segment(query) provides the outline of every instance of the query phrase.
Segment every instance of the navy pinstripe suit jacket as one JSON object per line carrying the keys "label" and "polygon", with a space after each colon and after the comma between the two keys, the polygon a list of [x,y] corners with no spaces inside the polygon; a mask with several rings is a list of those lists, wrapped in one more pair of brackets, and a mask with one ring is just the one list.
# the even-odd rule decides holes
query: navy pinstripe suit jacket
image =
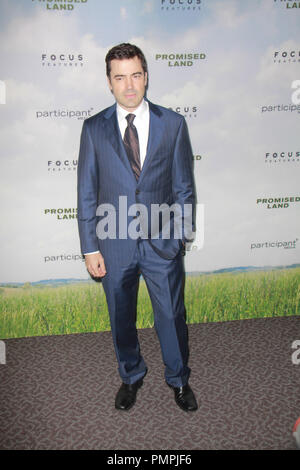
{"label": "navy pinstripe suit jacket", "polygon": [[[166,204],[170,206],[175,203],[183,209],[184,204],[190,204],[192,208],[192,226],[194,230],[194,218],[195,194],[193,174],[193,157],[186,123],[184,117],[164,107],[155,105],[148,101],[150,114],[149,135],[146,156],[139,179],[136,180],[127,157],[117,121],[116,104],[85,120],[82,129],[78,167],[78,223],[82,254],[100,250],[107,265],[112,264],[117,266],[129,264],[137,243],[136,239],[119,237],[119,218],[121,209],[124,218],[124,207],[119,207],[120,196],[126,196],[127,208],[136,203],[144,205],[148,211],[147,226],[141,222],[143,238],[147,238],[156,252],[165,259],[175,258],[182,246],[182,241],[175,237],[171,226],[170,239],[156,238],[161,235],[162,214],[160,214],[159,225],[151,234],[151,204]],[[116,239],[99,239],[96,232],[97,223],[106,215],[95,215],[99,204],[111,204],[116,210]],[[126,218],[127,227],[134,220],[132,215]],[[184,234],[179,238],[186,239]]]}

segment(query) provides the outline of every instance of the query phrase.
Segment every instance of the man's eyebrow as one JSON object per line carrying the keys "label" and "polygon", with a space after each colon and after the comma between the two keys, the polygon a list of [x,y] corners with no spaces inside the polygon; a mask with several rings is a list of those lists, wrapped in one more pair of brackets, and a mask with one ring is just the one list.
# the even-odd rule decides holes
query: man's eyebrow
{"label": "man's eyebrow", "polygon": [[[123,77],[127,76],[124,74],[115,74],[113,78]],[[138,71],[131,74],[132,75],[142,75],[142,72]]]}

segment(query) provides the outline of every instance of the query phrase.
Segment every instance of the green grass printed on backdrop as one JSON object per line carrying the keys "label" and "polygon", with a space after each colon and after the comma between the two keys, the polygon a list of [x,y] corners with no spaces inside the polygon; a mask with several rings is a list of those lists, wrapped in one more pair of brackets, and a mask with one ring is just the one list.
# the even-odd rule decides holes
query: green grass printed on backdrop
{"label": "green grass printed on backdrop", "polygon": [[[213,322],[265,317],[298,315],[300,311],[299,307],[300,293],[300,268],[265,271],[259,271],[240,273],[207,274],[196,276],[187,276],[185,286],[185,301],[188,323]],[[103,287],[97,283],[86,283],[54,287],[33,287],[27,283],[22,287],[14,288],[4,287],[0,288],[0,339],[19,337],[68,334],[75,333],[104,331],[110,329],[109,317]],[[144,281],[141,279],[138,300],[137,328],[147,328],[153,326],[153,315],[151,303]]]}

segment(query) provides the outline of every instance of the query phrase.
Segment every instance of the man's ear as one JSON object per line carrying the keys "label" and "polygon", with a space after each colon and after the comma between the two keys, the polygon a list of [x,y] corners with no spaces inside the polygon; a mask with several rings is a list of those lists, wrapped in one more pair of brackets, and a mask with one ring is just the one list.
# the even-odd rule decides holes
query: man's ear
{"label": "man's ear", "polygon": [[147,86],[148,80],[148,75],[146,71],[145,73],[145,86]]}
{"label": "man's ear", "polygon": [[109,88],[111,92],[112,94],[113,92],[111,82],[109,75],[108,77],[107,75],[107,80]]}

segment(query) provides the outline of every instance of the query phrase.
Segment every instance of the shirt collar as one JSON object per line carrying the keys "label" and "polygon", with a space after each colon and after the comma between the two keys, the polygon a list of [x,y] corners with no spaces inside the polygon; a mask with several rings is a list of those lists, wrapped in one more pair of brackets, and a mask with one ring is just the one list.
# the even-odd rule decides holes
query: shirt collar
{"label": "shirt collar", "polygon": [[148,110],[148,103],[147,103],[144,98],[136,110],[131,113],[123,108],[117,103],[117,113],[118,119],[125,120],[126,120],[126,116],[129,114],[133,114],[135,115],[137,119],[141,119]]}

